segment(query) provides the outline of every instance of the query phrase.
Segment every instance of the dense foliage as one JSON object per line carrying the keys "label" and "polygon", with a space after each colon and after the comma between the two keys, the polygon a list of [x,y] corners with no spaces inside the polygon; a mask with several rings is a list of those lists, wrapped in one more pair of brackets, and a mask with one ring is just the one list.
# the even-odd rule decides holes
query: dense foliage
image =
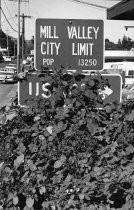
{"label": "dense foliage", "polygon": [[107,82],[102,79],[101,75],[96,79],[90,75],[87,79],[85,75],[64,73],[63,68],[61,71],[50,74],[39,74],[43,83],[48,81],[50,84],[48,94],[51,92],[51,97],[47,99],[40,98],[33,102],[33,106],[24,108],[20,107],[16,108],[16,115],[12,120],[8,120],[1,124],[0,129],[0,193],[1,209],[9,209],[13,206],[26,210],[37,210],[41,209],[48,210],[112,210],[116,209],[125,210],[134,209],[134,133],[134,107],[133,102],[125,102],[121,104],[114,103],[105,105],[102,110],[98,107],[102,107],[103,101],[98,90],[104,88]]}

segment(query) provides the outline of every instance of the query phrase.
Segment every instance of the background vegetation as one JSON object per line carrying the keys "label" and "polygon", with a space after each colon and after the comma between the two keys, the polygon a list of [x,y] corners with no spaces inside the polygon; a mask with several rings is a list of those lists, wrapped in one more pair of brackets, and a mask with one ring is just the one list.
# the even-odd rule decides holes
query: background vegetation
{"label": "background vegetation", "polygon": [[103,105],[103,100],[98,90],[103,89],[109,83],[101,78],[100,74],[96,80],[92,75],[87,79],[84,75],[78,74],[69,74],[62,69],[52,74],[50,73],[45,74],[41,73],[38,75],[43,83],[49,82],[48,91],[45,93],[52,94],[50,98],[33,100],[33,106],[25,108],[17,107],[15,109],[16,114],[12,120],[7,120],[5,116],[0,127],[0,192],[1,209],[10,209],[14,206],[26,210],[40,209],[49,210],[113,210],[117,209],[124,210],[134,209],[134,113],[134,102],[124,102],[120,104],[116,103]]}
{"label": "background vegetation", "polygon": [[105,50],[131,50],[131,48],[134,48],[134,43],[131,38],[128,37],[124,35],[121,40],[120,38],[117,43],[114,43],[109,40],[110,39],[105,39]]}
{"label": "background vegetation", "polygon": [[[9,55],[12,56],[17,55],[17,39],[8,35],[1,30],[0,31],[0,47],[2,48],[6,48],[7,50],[7,38],[8,40]],[[27,41],[25,41],[25,52],[26,56],[28,54],[30,54],[30,50],[33,50],[34,48],[34,39],[32,36],[31,40]],[[22,47],[22,36],[22,34],[20,37],[20,43]],[[22,48],[21,46],[20,49],[20,56],[21,54]]]}

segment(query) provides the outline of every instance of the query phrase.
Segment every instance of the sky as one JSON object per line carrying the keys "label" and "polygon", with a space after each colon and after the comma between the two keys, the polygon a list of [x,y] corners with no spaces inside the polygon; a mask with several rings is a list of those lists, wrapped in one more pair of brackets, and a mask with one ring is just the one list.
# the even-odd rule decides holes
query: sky
{"label": "sky", "polygon": [[[121,0],[79,0],[81,1],[102,6],[103,7],[96,7],[92,6],[82,3],[76,2],[76,0],[21,0],[20,9],[20,14],[24,13],[25,16],[31,16],[26,18],[25,19],[25,39],[30,40],[35,34],[35,23],[36,19],[41,18],[49,18],[72,19],[102,19],[104,22],[104,38],[108,38],[111,42],[117,43],[119,39],[122,39],[124,35],[131,38],[134,42],[134,28],[129,28],[126,32],[124,26],[134,26],[134,21],[123,21],[111,20],[107,20],[107,12],[106,8],[101,8],[106,7],[108,8],[119,2]],[[3,31],[7,34],[16,38],[18,36],[17,32],[18,28],[17,24],[19,19],[15,16],[18,14],[18,5],[17,0],[0,0],[2,9],[1,14],[1,26]],[[9,21],[7,23],[6,17]]]}

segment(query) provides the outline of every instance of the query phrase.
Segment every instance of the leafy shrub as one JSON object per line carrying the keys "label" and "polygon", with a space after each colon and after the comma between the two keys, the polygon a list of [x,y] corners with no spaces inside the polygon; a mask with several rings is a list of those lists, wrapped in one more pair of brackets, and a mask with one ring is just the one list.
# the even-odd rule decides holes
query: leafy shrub
{"label": "leafy shrub", "polygon": [[[134,107],[133,102],[125,102],[121,104],[116,103],[103,105],[103,101],[98,90],[104,88],[107,82],[102,79],[100,74],[96,80],[91,76],[87,78],[83,75],[66,73],[62,70],[53,74],[39,74],[43,82],[50,82],[49,90],[53,93],[51,97],[45,100],[41,98],[33,101],[33,105],[26,108],[22,107],[16,108],[16,115],[12,120],[8,120],[0,126],[0,192],[1,208],[5,209],[9,209],[13,206],[26,210],[30,209],[71,210],[87,210],[134,209],[134,160],[134,144],[133,140],[134,136]],[[100,106],[104,109],[95,108]]]}

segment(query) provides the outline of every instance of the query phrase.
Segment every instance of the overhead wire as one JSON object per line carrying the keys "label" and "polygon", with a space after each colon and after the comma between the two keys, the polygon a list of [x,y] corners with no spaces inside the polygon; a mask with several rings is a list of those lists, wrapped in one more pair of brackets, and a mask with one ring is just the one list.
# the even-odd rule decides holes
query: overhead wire
{"label": "overhead wire", "polygon": [[[11,17],[13,18],[8,18],[8,20],[11,20],[17,18],[15,17]],[[6,20],[4,20],[3,19],[2,24],[6,22]]]}
{"label": "overhead wire", "polygon": [[23,12],[21,13],[27,14],[27,5],[29,2],[29,0],[23,0],[25,1],[21,1],[24,3],[22,8],[21,8]]}
{"label": "overhead wire", "polygon": [[0,8],[7,22],[13,31],[17,32],[18,34],[18,31],[13,28],[6,16],[1,6]]}
{"label": "overhead wire", "polygon": [[108,2],[113,1],[124,1],[122,0],[104,0],[106,1],[110,1]]}
{"label": "overhead wire", "polygon": [[25,4],[25,15],[26,13],[26,1],[24,2]]}
{"label": "overhead wire", "polygon": [[29,7],[30,9],[29,1],[28,3],[28,12],[30,17],[31,15],[31,13]]}
{"label": "overhead wire", "polygon": [[29,2],[25,2],[25,14],[28,15],[28,8],[27,4],[30,2],[28,1]]}
{"label": "overhead wire", "polygon": [[72,0],[70,1],[74,2],[87,5],[90,6],[91,6],[104,9],[109,9],[107,7],[96,4],[87,2],[86,1],[76,0]]}
{"label": "overhead wire", "polygon": [[124,3],[128,1],[131,1],[129,0],[104,0],[106,1],[110,1],[108,2],[112,1],[116,1],[114,2],[118,1],[120,4],[120,2]]}
{"label": "overhead wire", "polygon": [[[104,9],[108,9],[108,7],[97,4],[84,1],[78,0],[70,0],[77,3],[84,4],[86,5],[95,7]],[[108,2],[113,1],[118,1],[119,3],[122,2],[124,3],[131,0],[104,0],[106,1],[110,1]]]}
{"label": "overhead wire", "polygon": [[[12,18],[13,18],[13,17],[9,9],[8,8],[6,3],[5,0],[4,1],[4,3],[6,8],[8,12],[11,17]],[[16,26],[18,24],[13,20],[15,19],[12,19],[14,23],[15,23]]]}
{"label": "overhead wire", "polygon": [[18,13],[18,9],[16,5],[16,2],[12,1],[10,1],[10,4],[15,15],[16,14]]}

